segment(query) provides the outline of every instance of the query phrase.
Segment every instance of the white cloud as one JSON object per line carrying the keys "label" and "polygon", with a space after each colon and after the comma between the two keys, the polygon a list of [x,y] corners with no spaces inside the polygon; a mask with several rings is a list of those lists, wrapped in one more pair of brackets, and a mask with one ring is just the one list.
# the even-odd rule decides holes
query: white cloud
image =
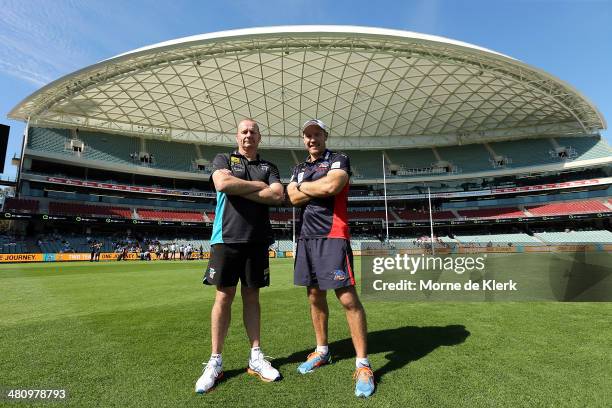
{"label": "white cloud", "polygon": [[29,82],[38,85],[44,84],[83,65],[90,58],[82,48],[78,46],[78,31],[73,30],[73,26],[78,26],[80,12],[72,2],[26,1],[8,1],[4,2],[0,10],[0,72]]}

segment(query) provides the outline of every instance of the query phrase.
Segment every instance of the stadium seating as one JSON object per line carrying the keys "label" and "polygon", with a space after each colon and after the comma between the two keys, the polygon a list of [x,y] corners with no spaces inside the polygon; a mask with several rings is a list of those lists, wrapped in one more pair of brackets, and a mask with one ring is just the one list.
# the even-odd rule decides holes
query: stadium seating
{"label": "stadium seating", "polygon": [[[516,168],[561,162],[553,153],[556,142],[559,146],[571,148],[575,151],[574,160],[582,160],[609,157],[612,151],[603,138],[596,137],[558,137],[553,140],[549,138],[523,139],[519,141],[493,142],[489,144],[496,154],[511,158],[511,162],[507,167]],[[211,162],[216,154],[233,151],[232,147],[198,145],[152,139],[144,141],[146,152],[154,156],[153,162],[146,165],[156,168],[187,172],[197,171],[194,167],[194,160],[199,159]],[[80,158],[131,165],[141,165],[139,158],[131,158],[130,154],[142,151],[141,142],[139,138],[82,130],[77,137],[85,143]],[[456,165],[461,173],[467,173],[491,170],[490,154],[483,144],[468,144],[470,145],[438,147],[437,151],[441,159]],[[75,156],[67,146],[72,136],[70,130],[31,127],[29,132],[28,147],[34,150]],[[432,148],[389,149],[385,151],[390,163],[386,163],[400,169],[399,177],[408,177],[400,170],[420,169],[428,168],[438,160]],[[364,151],[346,150],[356,175],[361,178],[382,178],[382,150]],[[283,178],[288,178],[295,163],[294,153],[298,161],[303,160],[306,155],[304,151],[290,151],[278,149],[261,149],[262,157],[276,164]]]}
{"label": "stadium seating", "polygon": [[37,200],[28,199],[6,198],[3,208],[3,212],[9,212],[32,213],[37,213],[39,208],[39,201]]}
{"label": "stadium seating", "polygon": [[589,213],[610,212],[611,210],[601,202],[596,200],[589,200],[585,201],[579,201],[565,202],[551,203],[534,206],[529,206],[525,209],[534,216],[561,215],[574,214]]}
{"label": "stadium seating", "polygon": [[518,167],[534,166],[537,165],[560,162],[558,158],[552,157],[549,152],[554,147],[549,139],[546,138],[542,139],[524,139],[519,142],[515,141],[509,141],[490,143],[490,145],[497,155],[501,155],[510,158],[513,162],[507,166],[513,168]]}
{"label": "stadium seating", "polygon": [[[427,211],[405,210],[396,210],[396,212],[401,219],[408,221],[418,221],[429,220],[429,214]],[[456,218],[451,211],[440,211],[432,213],[432,219],[437,220],[451,220]]]}
{"label": "stadium seating", "polygon": [[280,251],[292,251],[293,249],[293,242],[290,240],[277,240],[276,243],[276,249]]}
{"label": "stadium seating", "polygon": [[458,167],[461,173],[477,172],[491,169],[492,167],[489,161],[490,155],[483,144],[470,144],[470,145],[447,147],[439,147],[437,150],[442,160],[447,161]]}
{"label": "stadium seating", "polygon": [[9,254],[30,253],[34,252],[33,249],[29,243],[28,240],[23,238],[1,234],[0,237],[0,254]]}
{"label": "stadium seating", "polygon": [[207,162],[212,162],[215,156],[220,153],[229,153],[235,150],[231,147],[223,146],[215,146],[212,145],[208,146],[200,146],[202,153],[202,159],[209,161]]}
{"label": "stadium seating", "polygon": [[65,148],[66,143],[70,138],[70,134],[69,130],[63,129],[39,128],[35,127],[29,127],[27,148],[52,153],[66,153]]}
{"label": "stadium seating", "polygon": [[156,220],[179,221],[199,222],[203,222],[204,218],[201,212],[182,211],[170,210],[157,210],[138,208],[137,212],[141,219],[148,220]]}
{"label": "stadium seating", "polygon": [[459,210],[458,213],[461,217],[472,219],[492,219],[509,218],[513,218],[526,217],[527,215],[522,211],[515,207],[507,207],[503,208],[489,208],[466,210]]}
{"label": "stadium seating", "polygon": [[280,150],[266,149],[261,149],[259,152],[262,158],[275,164],[279,170],[279,172],[282,178],[287,179],[291,177],[292,172],[293,168],[296,164],[290,152]]}
{"label": "stadium seating", "polygon": [[157,168],[177,171],[188,172],[194,171],[193,163],[197,158],[197,151],[195,145],[191,144],[165,141],[151,139],[146,141],[146,152],[154,156],[149,166]]}
{"label": "stadium seating", "polygon": [[362,178],[383,178],[382,169],[382,155],[381,151],[344,151],[349,157],[351,166],[355,174]]}
{"label": "stadium seating", "polygon": [[[292,221],[293,215],[292,211],[271,211],[270,213],[270,217],[271,221],[284,222]],[[296,217],[298,217],[298,214],[296,214]]]}
{"label": "stadium seating", "polygon": [[481,235],[456,235],[454,239],[463,244],[478,244],[478,246],[485,246],[490,243],[499,246],[499,244],[506,245],[510,244],[515,245],[541,245],[542,241],[530,235],[522,233],[516,233],[514,234],[503,234]]}
{"label": "stadium seating", "polygon": [[[407,169],[424,168],[430,167],[437,160],[431,148],[420,148],[416,149],[402,149],[386,150],[387,156],[391,162],[390,164],[402,166]],[[382,162],[377,160],[379,164],[377,168],[379,173],[381,172]],[[380,156],[378,153],[376,156]]]}
{"label": "stadium seating", "polygon": [[[372,211],[350,211],[349,209],[348,216],[349,220],[378,220],[385,219],[385,212],[380,210]],[[392,221],[393,216],[389,213],[389,217]]]}
{"label": "stadium seating", "polygon": [[575,160],[587,160],[611,156],[612,151],[603,138],[593,137],[566,137],[564,138],[556,138],[557,143],[561,146],[566,147],[571,147],[575,149],[577,155]]}
{"label": "stadium seating", "polygon": [[84,204],[51,202],[49,204],[49,214],[56,215],[89,216],[115,217],[120,218],[132,218],[132,214],[130,208],[107,206]]}
{"label": "stadium seating", "polygon": [[134,161],[130,158],[130,154],[139,151],[139,146],[138,139],[135,138],[97,132],[80,131],[78,136],[80,140],[84,142],[84,148],[81,157],[85,159],[103,161],[108,163],[112,163],[128,165],[134,164]]}
{"label": "stadium seating", "polygon": [[549,243],[612,243],[612,232],[605,230],[598,230],[594,231],[579,231],[557,232],[544,232],[535,234],[540,240]]}

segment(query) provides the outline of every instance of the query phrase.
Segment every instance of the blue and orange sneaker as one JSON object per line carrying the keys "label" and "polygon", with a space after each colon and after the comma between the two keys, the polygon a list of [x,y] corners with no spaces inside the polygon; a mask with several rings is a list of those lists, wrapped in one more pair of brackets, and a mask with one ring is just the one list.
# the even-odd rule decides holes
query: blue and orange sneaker
{"label": "blue and orange sneaker", "polygon": [[314,351],[308,355],[307,360],[303,363],[297,369],[299,373],[304,374],[312,372],[314,369],[322,366],[331,363],[331,357],[330,353],[324,354],[318,351]]}
{"label": "blue and orange sneaker", "polygon": [[356,369],[353,377],[356,381],[355,392],[356,397],[362,397],[366,398],[372,395],[375,389],[375,385],[374,374],[369,366],[364,366]]}

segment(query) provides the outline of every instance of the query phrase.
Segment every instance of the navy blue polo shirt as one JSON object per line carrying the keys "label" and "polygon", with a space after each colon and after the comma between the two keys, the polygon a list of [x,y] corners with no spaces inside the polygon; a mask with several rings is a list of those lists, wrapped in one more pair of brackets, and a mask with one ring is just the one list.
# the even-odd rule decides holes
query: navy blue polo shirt
{"label": "navy blue polo shirt", "polygon": [[[266,243],[270,244],[274,242],[269,216],[269,206],[249,200],[237,195],[231,195],[221,192],[217,192],[217,200],[211,240],[210,244],[229,243]],[[220,169],[229,169],[234,177],[249,181],[262,181],[269,185],[280,182],[278,167],[271,162],[260,159],[259,154],[255,160],[250,161],[244,156],[235,151],[230,154],[219,154],[212,160],[213,172]]]}
{"label": "navy blue polo shirt", "polygon": [[[335,196],[321,198],[313,197],[301,210],[299,220],[299,238],[335,238],[350,239],[348,224],[347,208],[349,184],[348,181],[341,192]],[[315,181],[326,176],[330,170],[339,169],[346,171],[351,176],[349,157],[342,153],[326,150],[322,156],[313,162],[307,160],[294,167],[291,182],[295,181],[296,183]]]}

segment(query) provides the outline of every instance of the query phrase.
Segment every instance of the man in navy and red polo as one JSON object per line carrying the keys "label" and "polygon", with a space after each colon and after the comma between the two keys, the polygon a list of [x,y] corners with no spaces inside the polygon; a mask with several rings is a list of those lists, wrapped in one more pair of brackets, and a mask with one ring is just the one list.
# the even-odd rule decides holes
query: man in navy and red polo
{"label": "man in navy and red polo", "polygon": [[356,381],[355,395],[359,397],[368,397],[373,393],[375,386],[374,378],[367,355],[367,329],[365,312],[356,291],[347,215],[349,180],[351,174],[349,157],[344,154],[328,150],[325,145],[329,134],[326,125],[317,118],[306,122],[302,128],[303,142],[309,154],[306,160],[295,167],[286,192],[293,206],[301,207],[298,239],[295,260],[294,283],[300,286],[306,286],[317,344],[316,348],[298,368],[299,373],[305,374],[330,362],[330,353],[328,347],[328,319],[329,313],[326,295],[328,290],[334,290],[337,298],[344,307],[357,357],[354,377]]}

